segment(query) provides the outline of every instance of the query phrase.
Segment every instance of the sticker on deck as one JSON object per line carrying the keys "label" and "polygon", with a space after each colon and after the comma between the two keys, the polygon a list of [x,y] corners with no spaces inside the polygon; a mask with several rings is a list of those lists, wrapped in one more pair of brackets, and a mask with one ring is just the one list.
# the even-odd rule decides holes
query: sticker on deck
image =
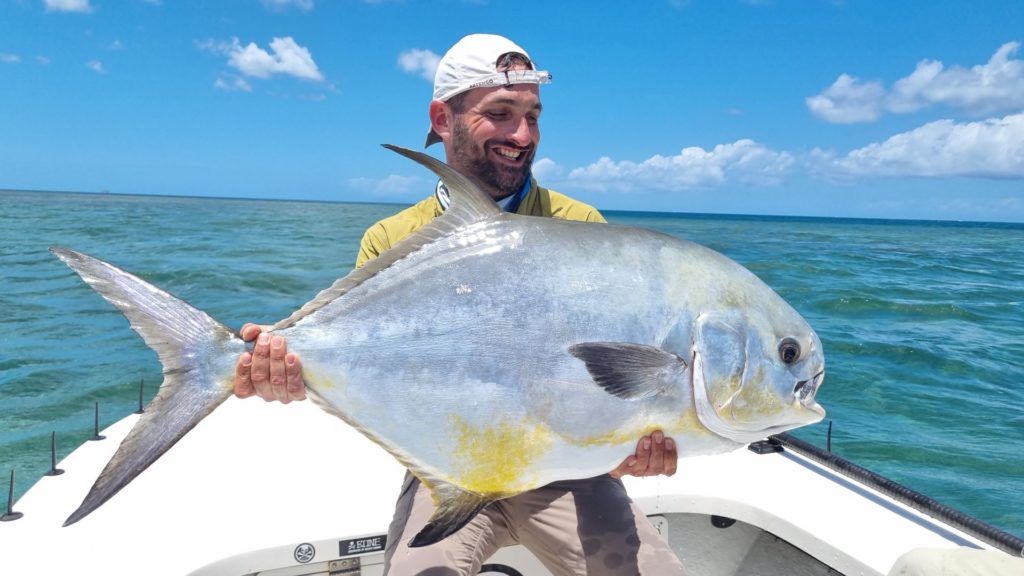
{"label": "sticker on deck", "polygon": [[316,551],[314,546],[309,543],[302,543],[296,547],[293,554],[296,561],[302,564],[308,563],[315,557]]}
{"label": "sticker on deck", "polygon": [[346,556],[370,553],[383,551],[385,549],[386,535],[368,537],[339,541],[339,556]]}

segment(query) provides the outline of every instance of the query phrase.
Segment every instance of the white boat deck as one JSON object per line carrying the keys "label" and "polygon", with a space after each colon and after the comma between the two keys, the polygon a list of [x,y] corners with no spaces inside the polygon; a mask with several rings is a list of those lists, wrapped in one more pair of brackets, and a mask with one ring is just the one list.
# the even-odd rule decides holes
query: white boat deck
{"label": "white boat deck", "polygon": [[[58,465],[66,474],[42,478],[13,508],[25,516],[17,521],[0,523],[0,568],[7,574],[83,573],[124,574],[242,574],[295,565],[296,547],[307,542],[316,549],[313,563],[340,559],[340,541],[385,534],[404,470],[388,455],[343,423],[307,402],[285,405],[231,399],[110,501],[74,526],[60,527],[76,507],[137,417],[131,416],[104,430],[107,440],[86,443]],[[792,453],[761,455],[742,450],[727,455],[684,459],[675,478],[627,479],[629,491],[649,515],[684,513],[712,514],[737,519],[771,532],[844,574],[884,575],[901,554],[915,547],[989,547]],[[686,560],[687,543],[671,532],[667,535]]]}

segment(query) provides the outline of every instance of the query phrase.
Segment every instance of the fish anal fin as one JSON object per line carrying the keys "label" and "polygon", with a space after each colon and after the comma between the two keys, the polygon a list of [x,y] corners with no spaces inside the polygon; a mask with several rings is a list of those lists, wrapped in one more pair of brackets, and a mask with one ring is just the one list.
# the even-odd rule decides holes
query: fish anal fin
{"label": "fish anal fin", "polygon": [[410,548],[426,546],[436,543],[453,534],[471,521],[484,507],[495,499],[461,489],[451,484],[436,481],[431,483],[425,483],[430,487],[435,506],[435,511],[427,523],[412,539],[409,544]]}
{"label": "fish anal fin", "polygon": [[584,362],[588,371],[596,384],[612,395],[627,400],[638,400],[651,397],[669,390],[677,375],[687,368],[686,362],[678,356],[655,346],[618,342],[586,342],[571,346],[568,351],[574,356]]}
{"label": "fish anal fin", "polygon": [[424,467],[416,458],[397,445],[368,428],[321,396],[314,389],[307,389],[307,397],[328,413],[340,418],[380,446],[404,466],[426,486],[432,495],[435,511],[428,522],[410,542],[410,547],[420,547],[435,543],[454,533],[471,521],[476,514],[488,504],[505,496],[484,496],[478,493],[465,490],[441,479],[436,470]]}

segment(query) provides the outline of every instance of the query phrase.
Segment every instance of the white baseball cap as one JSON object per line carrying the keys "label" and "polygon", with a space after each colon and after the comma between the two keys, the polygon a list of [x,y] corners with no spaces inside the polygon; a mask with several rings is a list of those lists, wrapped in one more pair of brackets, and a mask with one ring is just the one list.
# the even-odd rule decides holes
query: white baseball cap
{"label": "white baseball cap", "polygon": [[[454,96],[472,89],[484,87],[509,86],[515,84],[547,84],[553,79],[549,72],[536,70],[526,51],[505,37],[488,34],[473,34],[464,37],[451,47],[442,58],[435,73],[433,99],[445,102]],[[498,71],[499,61],[509,53],[522,54],[530,63],[530,69],[523,69]],[[425,147],[441,141],[440,136],[431,128],[428,133]]]}

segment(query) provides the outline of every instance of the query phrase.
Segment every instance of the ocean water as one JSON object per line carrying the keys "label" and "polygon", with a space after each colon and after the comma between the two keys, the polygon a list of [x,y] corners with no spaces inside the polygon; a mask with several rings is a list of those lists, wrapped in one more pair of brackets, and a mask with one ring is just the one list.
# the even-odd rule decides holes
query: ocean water
{"label": "ocean water", "polygon": [[[814,326],[825,346],[827,375],[817,398],[829,412],[827,421],[795,432],[799,437],[824,447],[828,421],[833,423],[833,452],[1018,536],[1024,536],[1024,225],[719,216],[654,213],[608,212],[611,222],[652,228],[710,246],[747,266],[790,302]],[[136,410],[140,380],[147,402],[160,383],[160,364],[121,316],[46,250],[59,244],[106,259],[178,295],[232,327],[247,321],[270,323],[284,317],[351,268],[361,234],[371,223],[398,210],[396,205],[261,201],[77,194],[0,192],[0,478],[17,468],[16,495],[23,494],[50,465],[50,433],[56,431],[59,459],[93,434],[93,406],[99,401],[101,428]]]}

